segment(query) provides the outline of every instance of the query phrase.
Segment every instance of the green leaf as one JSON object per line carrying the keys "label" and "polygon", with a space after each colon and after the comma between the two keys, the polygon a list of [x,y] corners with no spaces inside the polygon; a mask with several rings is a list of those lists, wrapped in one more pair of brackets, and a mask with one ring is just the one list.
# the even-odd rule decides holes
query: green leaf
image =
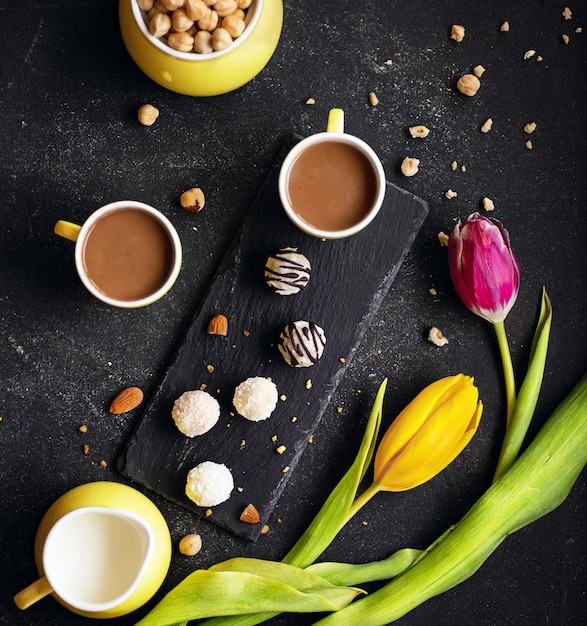
{"label": "green leaf", "polygon": [[[166,596],[137,626],[171,626],[183,621],[222,615],[233,615],[248,614],[258,611],[314,612],[335,611],[349,604],[362,590],[336,586],[317,576],[295,567],[275,563],[264,567],[253,565],[255,570],[278,574],[278,578],[290,578],[291,584],[262,575],[243,571],[234,563],[227,562],[225,571],[218,567],[214,570],[197,570],[187,577]],[[233,566],[237,569],[228,569]]]}
{"label": "green leaf", "polygon": [[360,448],[355,460],[350,468],[332,492],[315,518],[295,545],[284,558],[283,562],[302,567],[306,567],[315,561],[330,544],[343,526],[348,512],[352,505],[358,488],[371,462],[375,449],[382,416],[383,401],[387,384],[386,378],[380,386],[373,405]]}
{"label": "green leaf", "polygon": [[511,466],[517,457],[521,448],[537,404],[543,378],[552,318],[552,308],[547,293],[543,290],[540,314],[532,345],[528,369],[517,398],[507,427],[494,478],[494,482]]}
{"label": "green leaf", "polygon": [[400,574],[412,565],[423,552],[419,550],[406,548],[398,551],[383,560],[362,564],[355,564],[332,562],[324,562],[311,565],[305,569],[337,585],[357,585],[375,581],[388,580]]}

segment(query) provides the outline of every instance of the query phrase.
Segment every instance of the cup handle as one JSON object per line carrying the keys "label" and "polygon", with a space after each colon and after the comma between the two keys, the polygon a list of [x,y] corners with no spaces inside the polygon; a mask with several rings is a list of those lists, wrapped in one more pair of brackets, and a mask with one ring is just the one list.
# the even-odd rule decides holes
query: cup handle
{"label": "cup handle", "polygon": [[333,132],[344,133],[344,111],[339,108],[334,108],[329,111],[327,126],[327,132]]}
{"label": "cup handle", "polygon": [[50,585],[46,577],[42,577],[18,593],[14,597],[14,601],[19,609],[24,610],[28,608],[33,604],[50,594],[53,590]]}
{"label": "cup handle", "polygon": [[55,225],[54,229],[54,233],[60,236],[72,241],[76,241],[80,231],[81,227],[78,225],[67,221],[59,220]]}

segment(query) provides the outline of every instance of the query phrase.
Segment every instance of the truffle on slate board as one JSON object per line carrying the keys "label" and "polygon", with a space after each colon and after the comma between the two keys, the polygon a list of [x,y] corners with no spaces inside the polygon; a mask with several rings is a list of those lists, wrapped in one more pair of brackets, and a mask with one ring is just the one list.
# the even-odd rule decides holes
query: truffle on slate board
{"label": "truffle on slate board", "polygon": [[278,396],[277,389],[274,383],[266,378],[260,377],[253,377],[245,380],[236,387],[233,399],[233,403],[238,413],[243,417],[251,421],[261,421],[267,419],[271,415],[277,404]]}
{"label": "truffle on slate board", "polygon": [[312,322],[299,320],[288,324],[284,329],[280,335],[280,341],[278,348],[284,359],[287,363],[293,367],[308,367],[314,365],[322,356],[326,342],[326,338],[323,329]]}
{"label": "truffle on slate board", "polygon": [[297,248],[287,247],[281,249],[266,260],[264,275],[267,285],[279,295],[292,295],[297,293],[307,285],[311,274],[311,266],[309,260],[302,254],[297,251]]}
{"label": "truffle on slate board", "polygon": [[193,437],[201,435],[209,431],[218,421],[220,414],[220,407],[218,401],[207,392],[200,390],[184,392],[174,403],[172,411],[172,417],[176,425],[180,432],[189,437]]}
{"label": "truffle on slate board", "polygon": [[190,470],[187,477],[185,492],[188,497],[198,506],[206,507],[215,506],[229,499],[234,486],[234,482],[231,471],[223,464],[216,463],[211,461],[205,461]]}

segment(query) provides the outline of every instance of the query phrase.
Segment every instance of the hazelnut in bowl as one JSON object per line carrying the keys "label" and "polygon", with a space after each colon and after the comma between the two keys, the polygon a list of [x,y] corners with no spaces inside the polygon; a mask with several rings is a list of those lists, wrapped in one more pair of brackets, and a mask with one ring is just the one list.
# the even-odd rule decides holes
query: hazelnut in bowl
{"label": "hazelnut in bowl", "polygon": [[140,69],[155,82],[172,91],[189,96],[213,96],[233,91],[253,79],[268,63],[278,44],[283,21],[283,0],[119,0],[119,16],[122,38],[129,53]]}

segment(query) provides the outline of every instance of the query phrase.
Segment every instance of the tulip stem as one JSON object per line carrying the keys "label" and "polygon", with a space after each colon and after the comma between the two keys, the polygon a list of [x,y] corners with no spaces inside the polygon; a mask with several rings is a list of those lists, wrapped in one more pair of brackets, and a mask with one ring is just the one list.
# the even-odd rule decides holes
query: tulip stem
{"label": "tulip stem", "polygon": [[374,481],[362,494],[355,499],[341,525],[341,528],[370,500],[381,490],[381,486]]}
{"label": "tulip stem", "polygon": [[504,321],[493,322],[493,327],[495,331],[500,352],[504,375],[507,407],[506,429],[509,424],[516,400],[516,393],[514,373],[510,350],[505,329]]}

